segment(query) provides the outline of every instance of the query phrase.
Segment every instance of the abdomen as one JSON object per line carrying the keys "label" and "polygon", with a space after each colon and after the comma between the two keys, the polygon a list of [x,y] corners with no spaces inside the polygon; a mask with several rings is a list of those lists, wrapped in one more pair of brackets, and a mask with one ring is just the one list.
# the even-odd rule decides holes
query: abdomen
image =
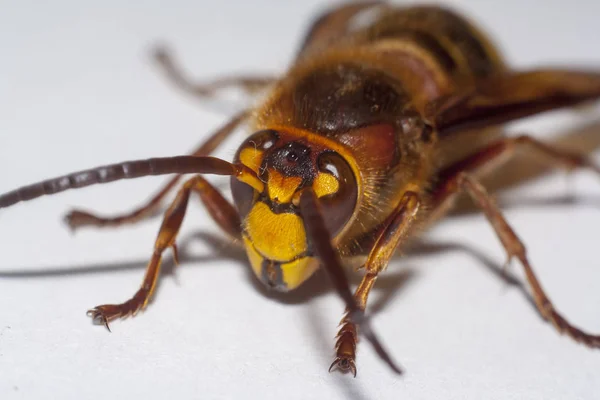
{"label": "abdomen", "polygon": [[[463,90],[479,81],[504,72],[508,69],[499,51],[482,29],[474,24],[465,17],[447,9],[433,6],[421,6],[419,7],[391,8],[380,13],[370,25],[357,32],[357,40],[377,46],[384,42],[397,42],[397,47],[415,48],[413,55],[444,79],[439,79],[439,92],[448,95],[456,91]],[[485,132],[464,133],[461,137],[442,137],[439,144],[441,159],[438,165],[442,168],[466,156],[502,134],[500,129],[491,129]],[[432,97],[427,97],[424,102],[432,101]]]}

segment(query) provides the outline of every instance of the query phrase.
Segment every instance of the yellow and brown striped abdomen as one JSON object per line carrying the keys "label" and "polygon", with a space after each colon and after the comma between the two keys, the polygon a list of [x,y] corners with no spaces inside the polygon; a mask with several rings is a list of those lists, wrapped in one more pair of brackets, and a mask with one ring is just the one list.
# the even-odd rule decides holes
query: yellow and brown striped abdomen
{"label": "yellow and brown striped abdomen", "polygon": [[504,64],[498,51],[490,41],[485,33],[464,17],[452,11],[440,7],[428,6],[421,7],[395,8],[382,12],[378,18],[359,35],[363,41],[374,43],[384,40],[394,40],[413,43],[424,50],[435,59],[437,65],[446,73],[459,83],[464,84],[464,80],[477,79],[484,79],[505,69]]}

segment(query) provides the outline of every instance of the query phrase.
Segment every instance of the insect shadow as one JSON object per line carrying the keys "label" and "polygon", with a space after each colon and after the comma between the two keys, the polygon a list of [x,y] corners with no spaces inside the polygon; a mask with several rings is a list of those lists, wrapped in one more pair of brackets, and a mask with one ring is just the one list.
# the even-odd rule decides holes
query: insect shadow
{"label": "insect shadow", "polygon": [[[500,261],[493,260],[482,252],[470,246],[458,242],[444,241],[419,240],[411,244],[405,253],[401,269],[397,259],[378,280],[373,303],[369,306],[369,313],[373,315],[380,312],[407,288],[418,276],[416,270],[410,267],[411,256],[424,256],[455,251],[465,252],[475,259],[494,277],[502,279],[509,285],[518,289],[538,315],[533,299],[521,281],[505,271]],[[269,291],[257,281],[248,266],[246,254],[241,247],[233,246],[231,241],[202,230],[185,236],[179,243],[181,266],[202,266],[206,262],[218,260],[230,260],[243,266],[246,278],[256,290],[265,296],[285,304],[300,304],[334,291],[322,271],[296,290],[286,294]],[[63,267],[51,266],[0,271],[0,279],[59,278],[80,275],[102,274],[146,269],[147,258],[125,262],[76,265]],[[510,188],[514,188],[542,177],[552,172],[550,167],[526,156],[518,157],[505,168],[501,177],[490,176],[488,185],[495,193]],[[499,199],[500,208],[545,207],[552,208],[565,206],[582,205],[600,207],[600,197],[581,196],[570,193],[562,196]],[[598,121],[554,140],[554,144],[582,152],[590,153],[600,146],[600,121]],[[310,306],[310,325],[317,345],[323,348],[323,354],[329,354],[329,347],[323,338],[328,337],[327,332],[323,332],[319,311]],[[334,382],[348,397],[357,400],[366,398],[360,385],[349,383],[336,375]],[[479,212],[468,202],[463,202],[447,218],[459,218]],[[206,255],[190,254],[189,245],[198,240],[208,243],[210,253]],[[171,257],[166,257],[162,267],[162,275],[173,275],[176,267]],[[360,274],[352,273],[349,280],[354,285],[358,284]],[[155,298],[159,297],[161,278],[158,282]]]}
{"label": "insect shadow", "polygon": [[[230,260],[243,265],[249,282],[264,296],[286,304],[298,304],[332,291],[328,280],[323,273],[318,273],[304,285],[292,292],[284,294],[268,290],[255,279],[247,265],[247,258],[244,250],[221,236],[202,231],[198,231],[182,238],[179,244],[181,264],[187,266],[202,266],[204,262],[219,260]],[[0,279],[48,278],[92,274],[101,274],[146,269],[147,258],[125,262],[88,264],[62,267],[48,266],[0,271]],[[405,254],[409,263],[411,255],[422,256],[453,251],[462,251],[472,256],[494,276],[503,280],[509,285],[517,287],[534,307],[533,299],[519,280],[504,271],[502,264],[491,259],[476,249],[457,242],[434,242],[426,240],[417,240],[408,248]],[[503,168],[500,176],[492,175],[483,182],[495,193],[523,185],[554,172],[548,165],[524,154],[516,157]],[[378,312],[409,283],[418,275],[410,266],[404,265],[402,269],[397,270],[393,267],[379,278],[377,287],[378,299],[369,307],[370,313]],[[600,147],[600,120],[596,120],[559,136],[548,142],[553,145],[588,154]],[[580,196],[570,193],[563,196],[511,199],[499,199],[500,208],[547,207],[586,205],[600,208],[600,197]],[[458,218],[480,212],[468,201],[460,201],[454,211],[449,214],[447,218]],[[211,250],[209,255],[191,255],[188,249],[190,242],[199,240],[208,244]],[[161,275],[174,275],[175,265],[171,257],[167,257],[162,266]],[[353,273],[348,276],[351,283],[356,285],[361,275]],[[155,289],[159,292],[161,279]]]}
{"label": "insect shadow", "polygon": [[[165,257],[161,272],[162,277],[174,275],[177,268],[186,267],[211,267],[217,264],[204,265],[204,263],[219,260],[227,260],[243,266],[246,278],[256,290],[266,297],[288,305],[303,304],[316,297],[334,292],[323,271],[319,271],[308,281],[293,292],[285,293],[270,291],[256,280],[249,267],[245,252],[242,247],[234,245],[229,239],[206,231],[197,231],[183,237],[179,244],[180,265],[176,266],[171,257]],[[397,253],[394,263],[378,280],[373,303],[369,307],[369,314],[374,315],[380,312],[407,288],[418,276],[418,272],[410,266],[411,259],[435,254],[459,251],[470,255],[492,275],[519,290],[533,310],[541,318],[533,300],[522,281],[505,271],[501,262],[494,260],[474,247],[453,241],[436,241],[425,239],[412,242],[403,255],[402,266]],[[51,266],[0,271],[0,279],[60,278],[73,276],[103,274],[146,269],[147,259],[140,259],[123,262],[118,262],[74,265],[63,267]],[[510,199],[499,200],[499,204],[502,208],[543,207],[569,206],[582,204],[600,208],[600,197],[581,196],[567,194],[563,196]],[[323,351],[318,354],[329,354],[329,344],[325,339],[329,332],[324,332],[320,320],[323,316],[311,306],[309,317],[311,330],[317,346],[321,347]],[[363,400],[368,398],[359,382],[343,380],[343,376],[332,376],[336,386],[350,399]],[[209,254],[202,255],[192,254],[189,249],[190,245],[200,240],[209,246]],[[448,215],[448,218],[460,218],[478,212],[473,207],[465,206]],[[549,171],[538,164],[532,168],[527,180],[538,178]],[[360,273],[350,273],[349,282],[355,287],[360,281]],[[160,297],[160,287],[163,280],[159,278],[154,299]]]}
{"label": "insect shadow", "polygon": [[[303,304],[316,297],[330,293],[332,289],[328,279],[322,271],[318,271],[306,284],[289,293],[270,291],[258,282],[248,266],[246,256],[242,248],[232,246],[230,241],[207,232],[195,232],[183,238],[179,247],[180,266],[176,266],[172,258],[165,258],[161,273],[162,277],[175,275],[175,269],[183,267],[211,267],[216,264],[204,265],[204,263],[219,260],[228,260],[240,264],[247,273],[246,278],[253,287],[264,296],[281,303],[290,305]],[[0,271],[0,279],[58,278],[85,275],[103,274],[145,269],[148,260],[140,260],[131,261],[75,265],[60,267],[53,266]],[[461,251],[471,255],[495,276],[520,289],[533,305],[533,301],[519,280],[504,272],[502,266],[474,248],[456,242],[418,241],[412,245],[404,257],[410,260],[411,256],[424,256],[453,251]],[[402,265],[400,269],[392,268],[379,278],[376,292],[378,296],[369,308],[371,315],[379,312],[409,283],[417,276],[416,270],[408,265]],[[189,254],[188,248],[191,242],[201,241],[209,245],[212,254],[204,255]],[[356,286],[360,281],[360,271],[348,275],[350,283]],[[155,298],[159,297],[161,278],[157,285]]]}

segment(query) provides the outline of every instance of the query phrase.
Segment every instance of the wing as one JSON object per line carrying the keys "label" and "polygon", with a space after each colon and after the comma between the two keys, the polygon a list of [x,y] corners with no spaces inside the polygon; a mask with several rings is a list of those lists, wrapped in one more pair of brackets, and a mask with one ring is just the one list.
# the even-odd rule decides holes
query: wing
{"label": "wing", "polygon": [[464,92],[443,98],[428,106],[427,118],[437,129],[441,137],[457,132],[496,125],[544,112],[572,106],[600,98],[600,71],[588,71],[542,69],[525,72],[506,73],[484,81]]}

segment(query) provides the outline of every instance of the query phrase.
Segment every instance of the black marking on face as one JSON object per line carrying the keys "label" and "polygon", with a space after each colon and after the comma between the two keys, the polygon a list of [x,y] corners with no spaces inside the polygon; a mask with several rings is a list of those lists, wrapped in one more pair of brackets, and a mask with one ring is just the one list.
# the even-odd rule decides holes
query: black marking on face
{"label": "black marking on face", "polygon": [[269,153],[263,161],[263,170],[273,169],[287,177],[294,176],[302,177],[305,181],[314,179],[316,172],[311,159],[311,149],[303,144],[296,141],[293,141]]}
{"label": "black marking on face", "polygon": [[300,214],[299,208],[292,203],[281,203],[272,201],[266,193],[261,193],[258,197],[257,201],[260,201],[266,204],[273,213],[276,214],[288,213],[298,215]]}
{"label": "black marking on face", "polygon": [[279,291],[287,291],[287,286],[283,279],[283,274],[280,262],[272,260],[265,259],[262,263],[261,274],[261,280],[268,288],[273,289]]}

